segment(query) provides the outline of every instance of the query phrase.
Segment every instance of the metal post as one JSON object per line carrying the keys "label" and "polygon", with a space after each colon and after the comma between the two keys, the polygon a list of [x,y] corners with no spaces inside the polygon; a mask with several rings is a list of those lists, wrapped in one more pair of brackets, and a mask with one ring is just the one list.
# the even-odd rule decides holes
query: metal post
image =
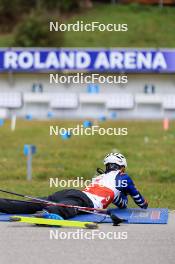
{"label": "metal post", "polygon": [[31,146],[29,146],[29,148],[27,158],[27,180],[30,181],[32,180],[32,155]]}
{"label": "metal post", "polygon": [[11,131],[15,131],[16,125],[16,114],[12,114],[11,121]]}
{"label": "metal post", "polygon": [[30,181],[32,180],[32,155],[34,155],[35,154],[37,149],[35,145],[33,145],[25,144],[24,147],[23,152],[24,150],[24,155],[26,156],[27,160],[27,180]]}

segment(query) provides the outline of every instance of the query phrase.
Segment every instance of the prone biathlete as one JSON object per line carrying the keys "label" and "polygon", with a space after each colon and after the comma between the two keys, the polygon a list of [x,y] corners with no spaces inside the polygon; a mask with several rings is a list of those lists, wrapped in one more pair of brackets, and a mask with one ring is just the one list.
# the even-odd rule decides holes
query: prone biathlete
{"label": "prone biathlete", "polygon": [[[104,159],[105,171],[100,170],[100,175],[93,179],[90,185],[83,190],[71,189],[64,190],[56,192],[48,197],[41,197],[41,198],[52,202],[61,203],[65,205],[71,205],[84,207],[88,207],[98,209],[104,209],[108,207],[111,203],[117,207],[121,209],[127,208],[128,202],[128,195],[130,195],[138,206],[144,209],[148,208],[148,203],[135,186],[134,182],[131,178],[125,171],[127,167],[127,163],[126,159],[122,154],[118,153],[109,153]],[[9,199],[0,198],[0,212],[11,214],[35,214],[40,217],[51,219],[67,219],[72,217],[80,213],[76,208],[71,208],[37,203],[31,200],[27,201],[21,201]]]}

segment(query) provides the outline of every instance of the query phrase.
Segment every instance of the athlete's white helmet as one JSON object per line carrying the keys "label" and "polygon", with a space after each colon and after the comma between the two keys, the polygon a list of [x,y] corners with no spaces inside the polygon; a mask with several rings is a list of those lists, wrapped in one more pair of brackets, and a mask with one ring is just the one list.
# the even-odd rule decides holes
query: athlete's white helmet
{"label": "athlete's white helmet", "polygon": [[107,155],[104,159],[104,165],[110,164],[113,163],[111,164],[116,164],[120,166],[124,166],[126,169],[127,165],[127,162],[125,157],[120,153],[111,153]]}

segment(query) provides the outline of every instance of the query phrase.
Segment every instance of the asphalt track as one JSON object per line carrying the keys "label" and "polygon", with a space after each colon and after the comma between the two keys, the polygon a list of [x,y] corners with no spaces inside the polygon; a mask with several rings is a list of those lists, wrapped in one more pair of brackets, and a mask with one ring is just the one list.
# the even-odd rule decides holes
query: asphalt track
{"label": "asphalt track", "polygon": [[[32,226],[20,223],[0,222],[0,264],[56,264],[60,263],[67,264],[77,264],[81,263],[88,264],[100,264],[104,263],[108,264],[135,264],[139,263],[148,264],[175,264],[175,213],[170,213],[168,225],[131,225],[124,224],[119,227],[115,227],[110,224],[101,224],[99,227],[100,234],[95,231],[95,239],[90,239],[89,234],[91,235],[93,231],[85,230],[83,231],[83,235],[88,234],[88,239],[80,237],[77,239],[73,239],[70,232],[74,232],[74,237],[77,229],[53,228]],[[113,237],[103,239],[109,232],[112,232]],[[121,232],[127,232],[127,239],[119,239],[119,236],[126,238],[126,233]],[[63,237],[68,234],[69,230],[70,239]],[[51,240],[50,234],[54,235]],[[62,239],[59,237],[62,233]]]}

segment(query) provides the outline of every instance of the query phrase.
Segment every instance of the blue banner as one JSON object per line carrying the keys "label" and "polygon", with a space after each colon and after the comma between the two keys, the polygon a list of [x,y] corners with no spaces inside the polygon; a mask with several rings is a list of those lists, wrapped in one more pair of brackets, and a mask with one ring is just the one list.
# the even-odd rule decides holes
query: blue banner
{"label": "blue banner", "polygon": [[13,49],[0,49],[0,72],[51,72],[58,71],[56,72],[67,71],[74,72],[80,71],[95,72],[138,73],[175,73],[175,49],[164,50],[164,49],[155,50],[125,49],[21,49]]}

